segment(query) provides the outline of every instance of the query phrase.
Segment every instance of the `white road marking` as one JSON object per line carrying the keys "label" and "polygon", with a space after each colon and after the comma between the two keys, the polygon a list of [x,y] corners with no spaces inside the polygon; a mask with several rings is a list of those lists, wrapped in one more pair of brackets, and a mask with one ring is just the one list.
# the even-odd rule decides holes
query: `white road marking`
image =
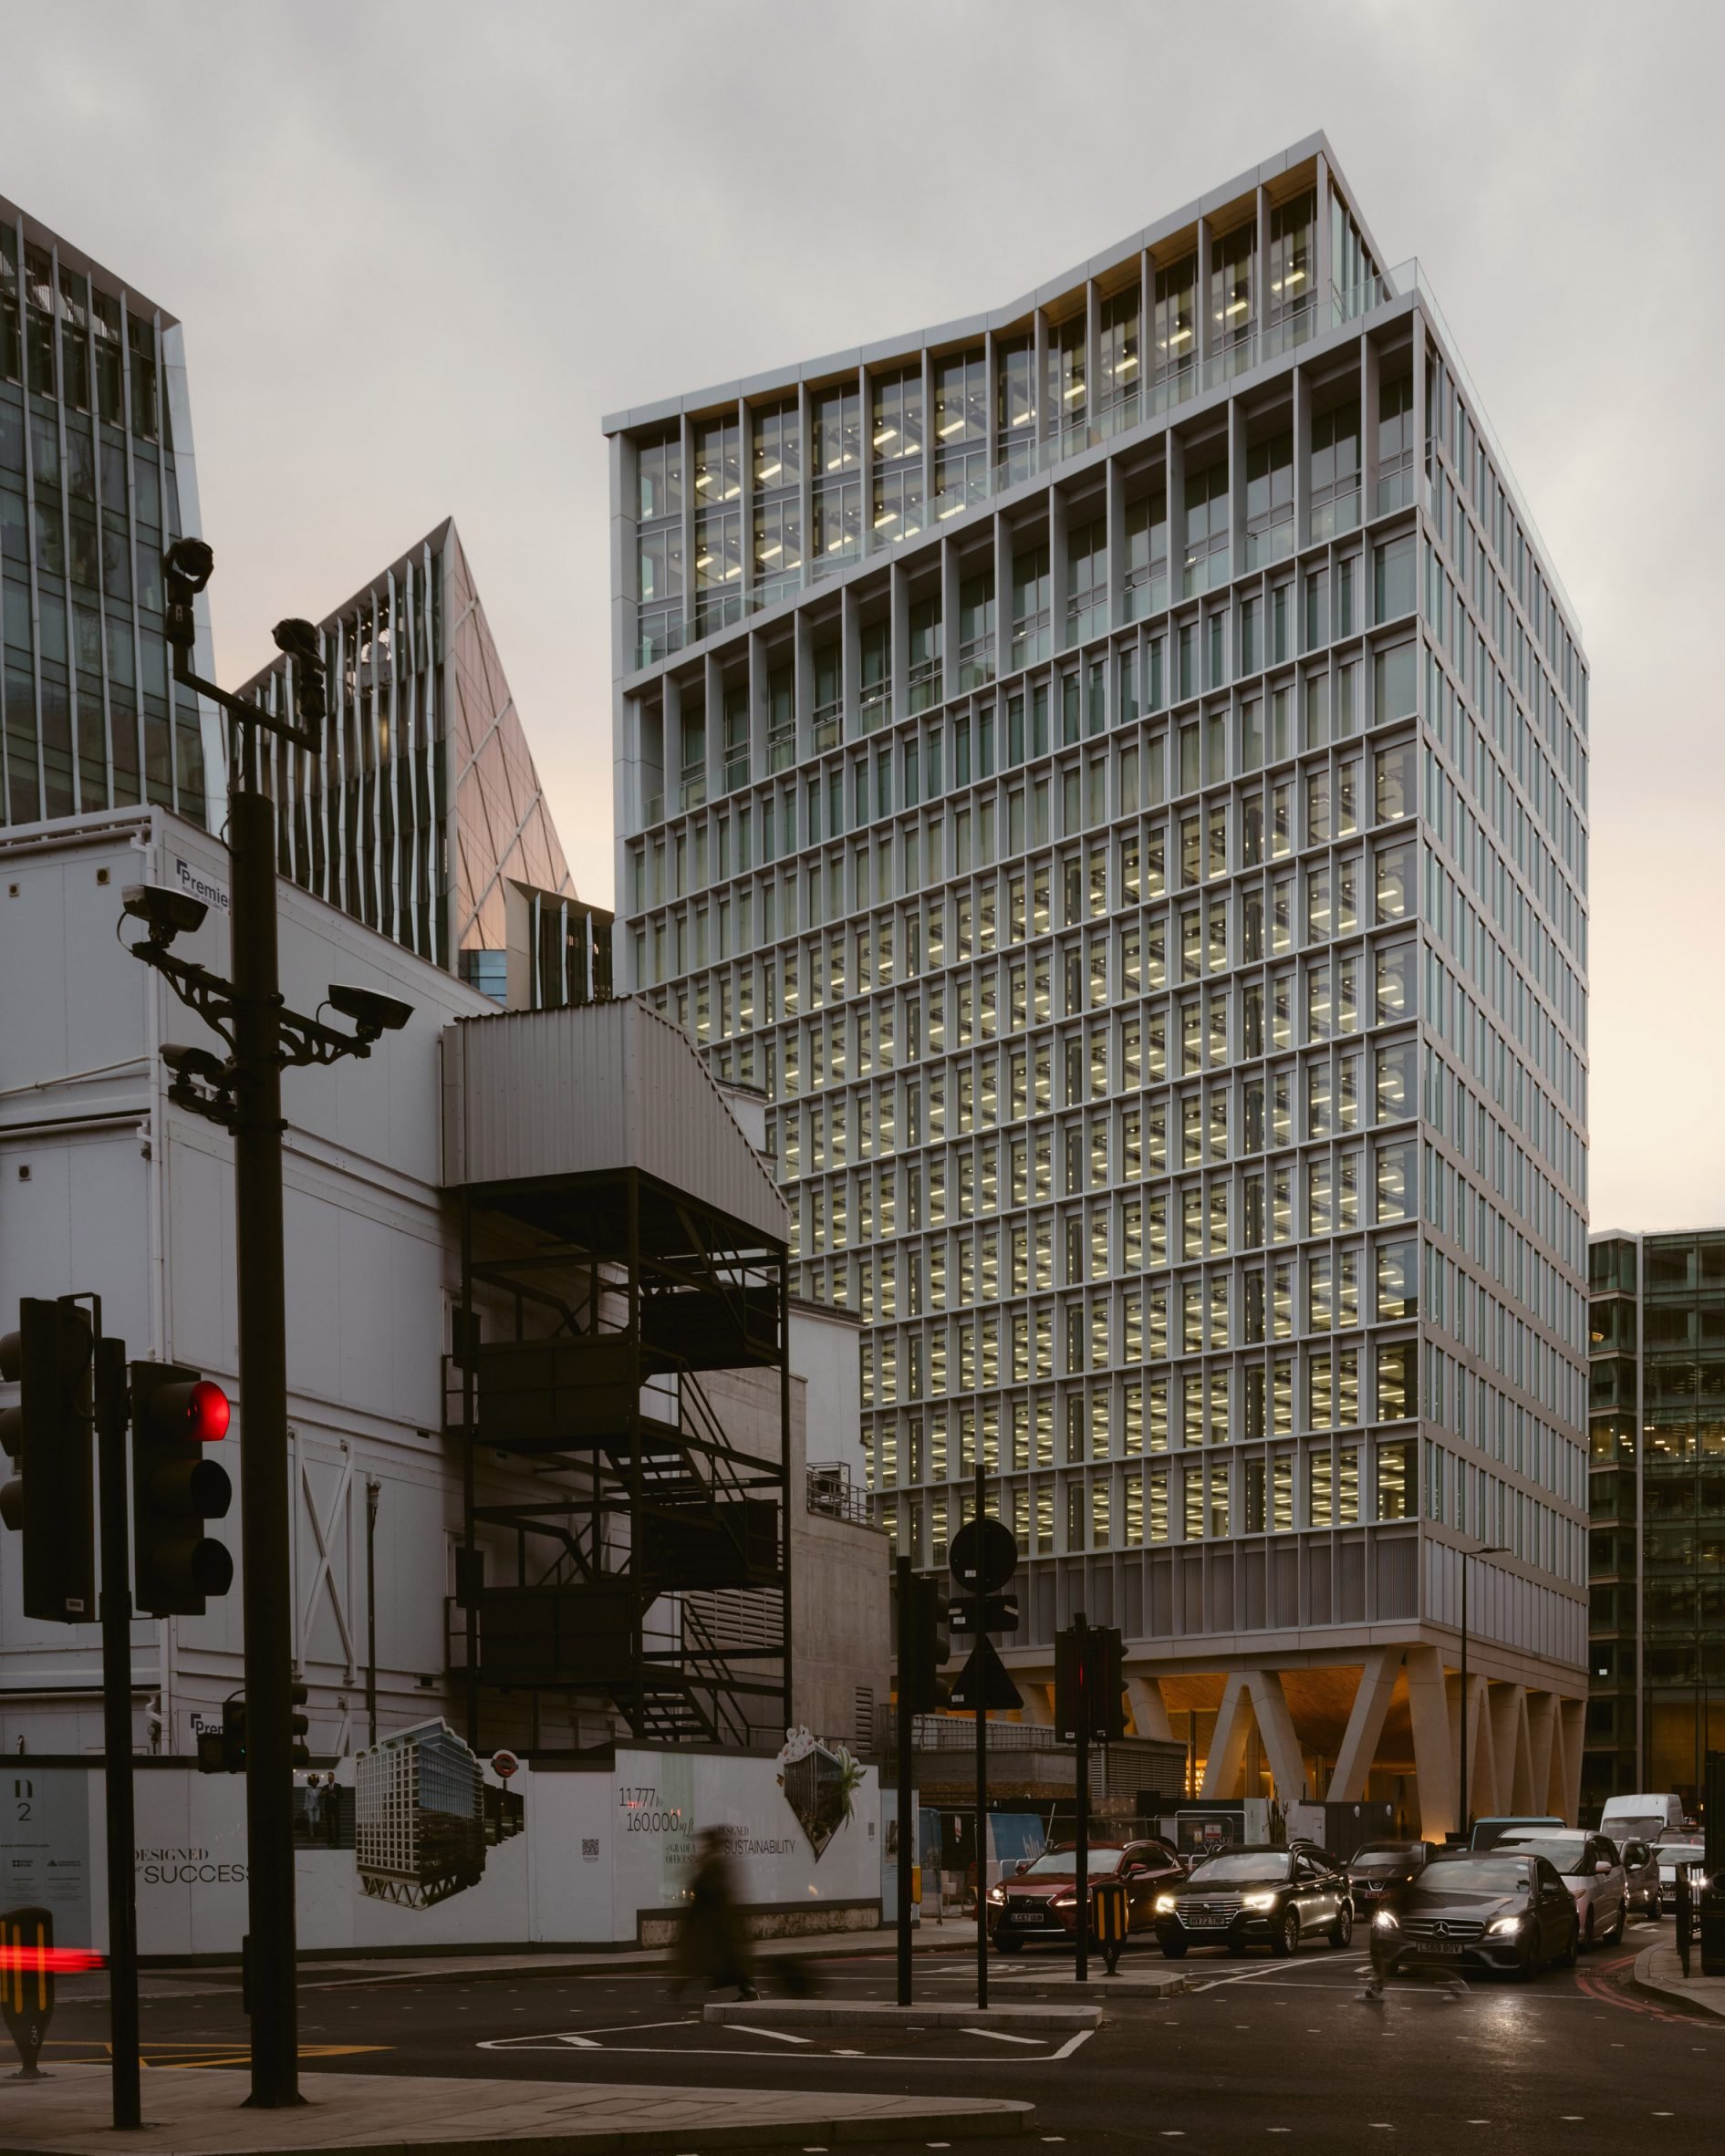
{"label": "white road marking", "polygon": [[[1193,1989],[1200,1993],[1222,1985],[1260,1979],[1274,1975],[1286,1974],[1283,1962],[1278,1958],[1264,1963],[1258,1966],[1230,1976],[1211,1979],[1207,1983],[1195,1985]],[[1313,1964],[1320,1967],[1326,1964]]]}
{"label": "white road marking", "polygon": [[814,2040],[808,2037],[753,2025],[727,2023],[722,2025],[739,2033],[746,2033],[792,2045],[807,2046]]}
{"label": "white road marking", "polygon": [[1004,2032],[978,2027],[966,2027],[963,2033],[993,2040],[1025,2046],[1037,2046],[1043,2039],[1030,2037],[1023,2037]]}
{"label": "white road marking", "polygon": [[531,2048],[547,2045],[570,2044],[598,2047],[592,2041],[596,2037],[616,2033],[639,2033],[653,2029],[691,2026],[696,2026],[691,2017],[680,2017],[653,2023],[610,2025],[586,2032],[484,2040],[476,2045],[480,2048]]}
{"label": "white road marking", "polygon": [[1049,2055],[1050,2062],[1064,2060],[1073,2055],[1095,2032],[1091,2030],[1083,2030],[1072,2037],[1063,2045]]}

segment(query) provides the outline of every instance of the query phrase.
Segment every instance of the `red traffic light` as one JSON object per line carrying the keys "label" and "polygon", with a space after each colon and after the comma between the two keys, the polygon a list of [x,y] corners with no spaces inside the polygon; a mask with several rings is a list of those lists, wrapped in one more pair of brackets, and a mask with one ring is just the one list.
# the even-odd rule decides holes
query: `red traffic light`
{"label": "red traffic light", "polygon": [[231,1404],[221,1385],[202,1378],[189,1387],[186,1407],[187,1434],[201,1443],[212,1443],[223,1439],[228,1432],[231,1421]]}

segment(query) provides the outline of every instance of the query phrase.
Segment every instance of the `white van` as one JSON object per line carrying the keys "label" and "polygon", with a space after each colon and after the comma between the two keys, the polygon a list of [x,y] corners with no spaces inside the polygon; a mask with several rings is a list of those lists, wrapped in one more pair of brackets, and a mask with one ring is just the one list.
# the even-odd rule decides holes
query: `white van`
{"label": "white van", "polygon": [[1599,1831],[1620,1845],[1626,1840],[1640,1840],[1655,1845],[1667,1830],[1682,1830],[1687,1818],[1682,1801],[1675,1793],[1637,1793],[1616,1797],[1606,1801],[1603,1809]]}

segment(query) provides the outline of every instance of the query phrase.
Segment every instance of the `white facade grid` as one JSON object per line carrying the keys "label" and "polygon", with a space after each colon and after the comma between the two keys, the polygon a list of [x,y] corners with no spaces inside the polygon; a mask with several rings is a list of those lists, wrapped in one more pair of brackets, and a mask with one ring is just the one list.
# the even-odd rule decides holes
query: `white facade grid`
{"label": "white facade grid", "polygon": [[[684,560],[696,561],[699,401],[625,416],[615,470],[618,976],[686,1028],[722,1075],[764,1086],[805,1292],[861,1315],[865,1434],[881,1518],[920,1564],[942,1564],[978,1451],[1030,1570],[1024,1646],[1042,1643],[1077,1608],[1159,1645],[1387,1624],[1453,1630],[1460,1550],[1499,1545],[1472,1576],[1474,1629],[1562,1672],[1579,1668],[1585,1639],[1586,671],[1574,621],[1423,281],[1383,274],[1322,147],[1006,320],[954,326],[923,358],[924,502],[937,505],[938,380],[969,353],[981,358],[996,479],[1014,456],[1002,355],[1024,339],[1034,451],[1021,471],[887,541],[867,431],[857,558],[821,576],[809,517],[802,577],[743,604],[700,643],[692,576],[676,631],[647,663],[633,552],[646,457],[680,477]],[[756,411],[794,399],[805,475],[818,453],[810,419],[836,385],[870,422],[872,385],[908,358],[891,347],[731,392],[745,499]],[[1158,358],[1154,295],[1190,257],[1199,302],[1190,368]],[[1266,235],[1295,227],[1305,247],[1299,303],[1275,298]],[[1100,376],[1103,307],[1120,292],[1112,365]],[[1243,335],[1209,302],[1243,293]]]}

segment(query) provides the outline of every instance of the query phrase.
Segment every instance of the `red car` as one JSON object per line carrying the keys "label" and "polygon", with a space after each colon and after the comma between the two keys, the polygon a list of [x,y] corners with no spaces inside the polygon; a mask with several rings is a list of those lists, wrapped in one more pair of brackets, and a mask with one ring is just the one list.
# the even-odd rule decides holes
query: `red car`
{"label": "red car", "polygon": [[[1073,1940],[1076,1930],[1076,1854],[1070,1844],[1051,1847],[1013,1877],[1004,1879],[988,1893],[986,1921],[989,1938],[998,1951],[1012,1954],[1029,1943]],[[1186,1874],[1177,1852],[1160,1840],[1144,1840],[1127,1843],[1092,1842],[1087,1852],[1086,1880],[1117,1876],[1126,1881],[1128,1899],[1128,1933],[1153,1931],[1156,1892]]]}

